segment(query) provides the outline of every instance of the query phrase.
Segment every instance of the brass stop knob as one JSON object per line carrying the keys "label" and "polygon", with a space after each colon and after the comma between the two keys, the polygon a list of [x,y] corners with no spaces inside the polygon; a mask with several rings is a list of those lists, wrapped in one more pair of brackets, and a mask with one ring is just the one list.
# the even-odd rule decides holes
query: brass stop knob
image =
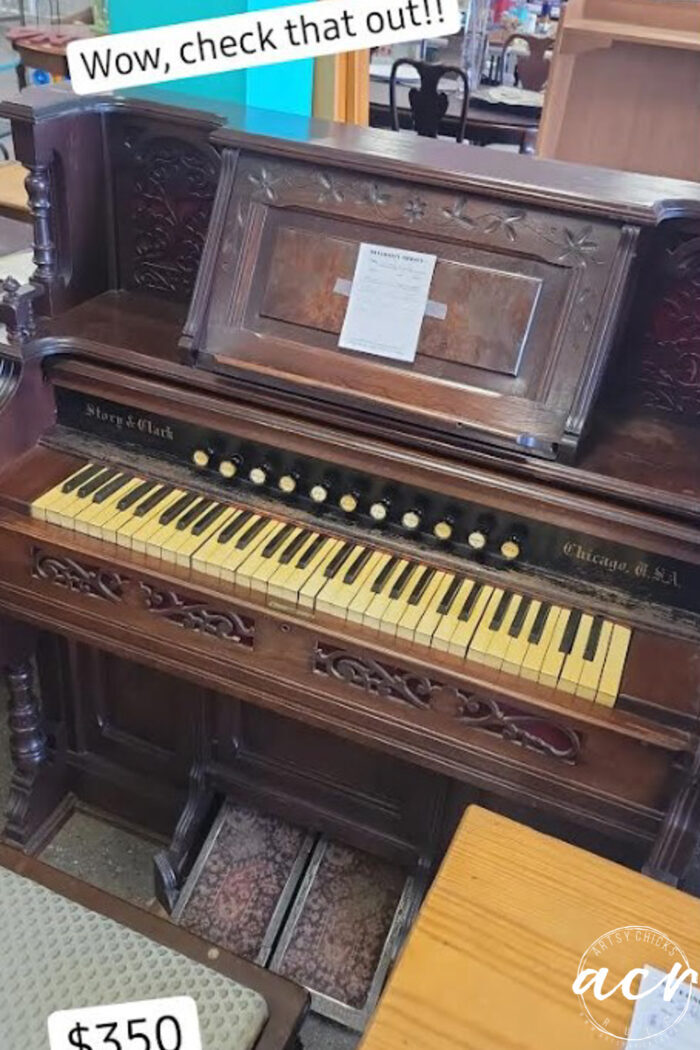
{"label": "brass stop knob", "polygon": [[421,520],[421,516],[419,512],[414,510],[406,511],[402,518],[402,524],[407,529],[414,530],[418,528]]}
{"label": "brass stop knob", "polygon": [[286,494],[291,494],[297,489],[297,481],[293,475],[284,475],[279,479],[278,486],[281,491]]}
{"label": "brass stop knob", "polygon": [[482,530],[475,530],[470,532],[467,538],[468,545],[473,549],[479,551],[484,549],[487,543],[487,536]]}
{"label": "brass stop knob", "polygon": [[352,513],[357,509],[358,503],[357,497],[351,493],[347,493],[342,495],[339,501],[339,504],[342,510],[347,513]]}
{"label": "brass stop knob", "polygon": [[236,463],[228,459],[223,459],[219,465],[219,472],[221,476],[227,479],[233,478],[237,472],[237,467]]}
{"label": "brass stop knob", "polygon": [[369,509],[369,513],[372,519],[376,522],[382,522],[386,520],[388,513],[388,508],[383,502],[376,502],[371,505]]}
{"label": "brass stop knob", "polygon": [[502,542],[500,549],[501,553],[506,559],[511,561],[517,559],[521,552],[520,544],[514,539],[510,539]]}
{"label": "brass stop knob", "polygon": [[265,484],[267,480],[267,472],[261,467],[253,467],[249,473],[249,478],[252,483],[257,486],[261,486]]}
{"label": "brass stop knob", "polygon": [[446,541],[450,539],[453,533],[453,527],[451,523],[445,519],[436,523],[433,529],[433,532],[436,538],[442,541]]}
{"label": "brass stop knob", "polygon": [[194,465],[201,469],[205,468],[209,464],[210,458],[209,454],[206,450],[198,449],[193,452],[192,459]]}
{"label": "brass stop knob", "polygon": [[318,504],[325,502],[328,497],[328,491],[327,487],[321,484],[317,484],[312,487],[309,494],[312,501]]}

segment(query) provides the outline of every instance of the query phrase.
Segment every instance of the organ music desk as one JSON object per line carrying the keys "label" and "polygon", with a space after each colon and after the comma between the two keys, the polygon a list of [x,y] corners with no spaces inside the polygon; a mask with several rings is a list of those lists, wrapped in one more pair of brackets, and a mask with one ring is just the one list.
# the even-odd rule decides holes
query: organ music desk
{"label": "organ music desk", "polygon": [[[699,677],[700,580],[698,432],[700,360],[695,322],[700,301],[700,186],[568,165],[253,111],[210,114],[159,100],[158,93],[79,99],[63,88],[29,90],[0,108],[12,122],[17,158],[28,168],[37,270],[30,286],[5,285],[0,314],[6,324],[0,421],[0,605],[11,702],[12,791],[5,838],[28,852],[37,850],[76,804],[92,806],[170,838],[157,861],[158,896],[171,908],[207,833],[218,798],[229,794],[418,871],[437,860],[466,800],[477,799],[612,851],[672,882],[683,879],[700,822]],[[395,364],[337,348],[347,300],[336,286],[351,280],[360,242],[409,247],[437,254],[430,298],[444,305],[444,318],[426,316],[414,365]]]}

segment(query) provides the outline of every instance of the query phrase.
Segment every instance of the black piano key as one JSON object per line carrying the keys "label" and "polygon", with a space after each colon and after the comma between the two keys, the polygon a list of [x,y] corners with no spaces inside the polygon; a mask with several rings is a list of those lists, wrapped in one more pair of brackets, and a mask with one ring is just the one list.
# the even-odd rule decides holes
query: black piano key
{"label": "black piano key", "polygon": [[102,503],[117,492],[126,485],[133,479],[133,475],[129,474],[121,474],[99,489],[93,496],[93,502],[98,504]]}
{"label": "black piano key", "polygon": [[391,600],[395,600],[399,598],[405,589],[418,566],[412,563],[408,563],[402,571],[391,589],[389,596]]}
{"label": "black piano key", "polygon": [[550,614],[552,610],[551,604],[544,602],[540,607],[533,623],[528,639],[528,643],[536,645],[540,642]]}
{"label": "black piano key", "polygon": [[155,487],[157,483],[150,481],[145,481],[138,485],[130,492],[123,496],[117,503],[117,510],[122,511],[128,509],[149,493]]}
{"label": "black piano key", "polygon": [[352,552],[358,545],[352,541],[346,541],[333,557],[325,569],[324,576],[329,579],[333,579],[337,574]]}
{"label": "black piano key", "polygon": [[522,597],[516,613],[514,617],[508,633],[510,637],[515,638],[519,637],[523,628],[524,622],[529,609],[532,603],[532,599],[528,597]]}
{"label": "black piano key", "polygon": [[186,493],[180,497],[163,512],[159,519],[159,524],[164,525],[169,524],[178,518],[198,497],[193,494]]}
{"label": "black piano key", "polygon": [[169,485],[161,485],[140,503],[136,507],[133,514],[138,517],[143,517],[160,503],[169,495],[173,492],[173,486]]}
{"label": "black piano key", "polygon": [[497,605],[488,628],[493,631],[497,631],[501,628],[512,599],[515,597],[511,591],[504,591]]}
{"label": "black piano key", "polygon": [[582,615],[580,611],[576,610],[572,610],[569,616],[563,635],[559,649],[560,653],[569,654],[572,650]]}
{"label": "black piano key", "polygon": [[305,569],[322,547],[331,541],[329,536],[319,535],[303,553],[297,562],[295,568],[300,569]]}
{"label": "black piano key", "polygon": [[196,503],[191,506],[179,519],[176,524],[177,531],[184,531],[197,522],[200,516],[208,511],[214,505],[213,502],[204,498],[200,498]]}
{"label": "black piano key", "polygon": [[280,556],[279,561],[281,565],[289,564],[307,541],[312,531],[304,528],[285,548]]}
{"label": "black piano key", "polygon": [[223,514],[227,507],[225,504],[215,504],[208,512],[195,523],[191,531],[192,535],[196,536],[200,535]]}
{"label": "black piano key", "polygon": [[81,470],[78,474],[73,477],[68,479],[62,486],[61,491],[67,494],[73,492],[89,480],[100,471],[104,469],[100,464],[90,464]]}
{"label": "black piano key", "polygon": [[95,492],[104,484],[113,478],[118,472],[116,468],[102,468],[98,474],[94,476],[78,488],[76,495],[80,498],[85,498],[91,495]]}
{"label": "black piano key", "polygon": [[380,594],[389,577],[395,568],[399,560],[397,557],[391,557],[381,570],[375,579],[371,589],[373,594]]}
{"label": "black piano key", "polygon": [[261,553],[263,558],[270,558],[280,547],[296,526],[291,523],[287,523],[280,528],[264,547]]}
{"label": "black piano key", "polygon": [[240,529],[249,521],[253,514],[252,510],[248,510],[242,512],[227,525],[224,528],[218,536],[218,542],[222,544],[230,542]]}
{"label": "black piano key", "polygon": [[239,538],[236,543],[236,548],[242,550],[246,549],[257,536],[267,525],[270,519],[261,516],[259,519],[249,526]]}
{"label": "black piano key", "polygon": [[348,569],[343,579],[344,584],[353,584],[358,577],[360,573],[371,557],[374,552],[371,548],[367,548],[359,554]]}
{"label": "black piano key", "polygon": [[593,661],[596,656],[600,639],[604,618],[600,616],[594,616],[589,635],[584,651],[583,659],[589,661]]}
{"label": "black piano key", "polygon": [[463,581],[463,578],[456,576],[452,581],[441,601],[436,612],[440,615],[446,615],[450,610],[459,589]]}
{"label": "black piano key", "polygon": [[464,602],[462,609],[459,615],[459,619],[463,621],[468,620],[470,616],[477,599],[483,588],[483,585],[479,583],[475,583],[475,584]]}
{"label": "black piano key", "polygon": [[408,605],[417,605],[423,597],[431,581],[435,575],[436,570],[432,568],[424,568],[423,572],[418,580],[415,584],[408,600]]}

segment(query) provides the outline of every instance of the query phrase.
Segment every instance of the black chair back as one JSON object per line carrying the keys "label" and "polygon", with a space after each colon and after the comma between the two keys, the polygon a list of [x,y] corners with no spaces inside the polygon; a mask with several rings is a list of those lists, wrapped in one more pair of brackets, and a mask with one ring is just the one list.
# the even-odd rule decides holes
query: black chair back
{"label": "black chair back", "polygon": [[397,70],[404,65],[409,65],[417,71],[420,77],[420,87],[411,87],[408,94],[414,128],[417,134],[427,137],[437,138],[440,124],[447,111],[449,102],[447,93],[438,89],[439,83],[446,74],[455,74],[462,79],[464,90],[460,115],[455,136],[457,142],[463,142],[466,128],[469,88],[468,78],[460,67],[437,64],[431,64],[411,59],[399,58],[392,65],[389,82],[391,123],[392,129],[398,131],[400,127],[396,98]]}

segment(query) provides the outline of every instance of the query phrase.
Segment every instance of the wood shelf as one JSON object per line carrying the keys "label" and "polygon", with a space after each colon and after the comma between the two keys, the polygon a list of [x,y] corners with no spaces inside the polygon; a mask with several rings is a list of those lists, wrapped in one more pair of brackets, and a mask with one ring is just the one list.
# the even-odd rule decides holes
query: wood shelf
{"label": "wood shelf", "polygon": [[566,29],[568,33],[584,33],[588,35],[598,35],[609,39],[613,42],[639,43],[648,46],[678,48],[693,51],[700,51],[700,25],[697,33],[685,30],[662,28],[596,19],[576,18],[566,18]]}

